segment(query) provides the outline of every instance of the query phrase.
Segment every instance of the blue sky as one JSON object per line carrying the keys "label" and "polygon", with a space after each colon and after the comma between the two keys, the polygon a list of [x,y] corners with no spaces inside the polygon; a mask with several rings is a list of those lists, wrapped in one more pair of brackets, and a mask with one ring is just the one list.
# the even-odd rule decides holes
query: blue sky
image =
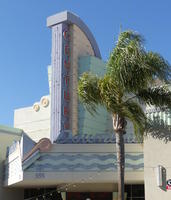
{"label": "blue sky", "polygon": [[147,50],[151,50],[161,53],[171,64],[171,14],[170,10],[171,6],[171,0],[160,0],[128,0],[69,0],[0,0],[0,86],[1,97],[0,100],[0,124],[13,126],[13,113],[14,109],[27,106],[32,106],[34,102],[39,101],[42,96],[48,94],[47,66],[51,61],[51,31],[46,26],[46,18],[51,15],[61,11],[68,10],[73,12],[80,16],[85,23],[87,24],[94,35],[100,48],[102,56],[105,61],[108,57],[109,53],[114,46],[114,42],[117,38],[121,24],[122,30],[129,29],[133,29],[143,35],[146,41],[145,44]]}

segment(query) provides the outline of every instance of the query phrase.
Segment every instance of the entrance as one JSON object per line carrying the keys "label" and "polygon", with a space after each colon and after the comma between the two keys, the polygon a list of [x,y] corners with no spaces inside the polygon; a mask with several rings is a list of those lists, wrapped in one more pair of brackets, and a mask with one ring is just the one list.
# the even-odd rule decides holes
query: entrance
{"label": "entrance", "polygon": [[112,200],[112,193],[108,192],[89,192],[91,193],[87,192],[83,193],[69,192],[68,194],[67,192],[66,199],[67,200]]}
{"label": "entrance", "polygon": [[[89,192],[91,193],[85,192],[70,192],[66,194],[66,200],[108,200],[117,199],[117,192],[114,192],[114,194],[111,192]],[[135,185],[129,184],[131,185],[125,185],[125,196],[126,200],[145,200],[144,193],[144,185],[142,184],[133,184]]]}
{"label": "entrance", "polygon": [[[24,199],[27,200],[71,200],[112,200],[117,199],[117,192],[66,192],[66,199],[60,195],[62,194],[60,193],[58,193],[56,189],[57,188],[41,188],[39,189],[25,189],[24,194]],[[133,185],[129,184],[131,185],[125,185],[125,194],[126,200],[145,200],[144,193],[144,185],[142,184]]]}

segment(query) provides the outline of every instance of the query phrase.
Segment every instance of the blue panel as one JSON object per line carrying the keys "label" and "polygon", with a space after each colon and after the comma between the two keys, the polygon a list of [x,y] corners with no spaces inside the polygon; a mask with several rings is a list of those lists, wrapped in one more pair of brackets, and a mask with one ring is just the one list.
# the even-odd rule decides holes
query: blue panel
{"label": "blue panel", "polygon": [[69,29],[68,25],[63,23],[52,27],[52,71],[51,102],[51,140],[52,142],[56,140],[60,134],[67,131],[68,132],[70,131],[69,122],[69,100],[68,96],[69,92],[69,73],[70,63],[69,59],[70,59],[69,53],[70,55],[69,44],[69,39],[68,35],[69,33]]}
{"label": "blue panel", "polygon": [[52,74],[51,99],[51,141],[53,142],[57,138],[60,133],[61,129],[61,104],[62,76],[62,24],[58,24],[60,25],[53,26],[52,29]]}

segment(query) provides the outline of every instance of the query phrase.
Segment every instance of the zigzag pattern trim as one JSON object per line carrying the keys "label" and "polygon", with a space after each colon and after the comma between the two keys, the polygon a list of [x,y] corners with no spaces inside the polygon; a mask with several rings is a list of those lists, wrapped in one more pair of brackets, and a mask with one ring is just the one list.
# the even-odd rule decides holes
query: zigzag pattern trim
{"label": "zigzag pattern trim", "polygon": [[[81,171],[112,171],[116,171],[117,167],[116,158],[116,154],[109,154],[105,153],[101,154],[81,153],[76,154],[70,153],[49,153],[51,154],[46,153],[42,153],[41,157],[29,167],[26,171],[56,171],[54,172],[61,171],[72,171],[78,172]],[[125,157],[126,158],[125,169],[127,171],[131,171],[135,170],[142,171],[144,167],[143,158],[143,154],[141,153],[133,153],[131,154],[126,154]]]}
{"label": "zigzag pattern trim", "polygon": [[[102,164],[102,163],[105,164],[111,163],[116,164],[117,162],[116,160],[112,159],[107,159],[102,161],[95,158],[91,160],[87,160],[77,159],[69,162],[69,161],[65,159],[61,159],[57,161],[55,160],[48,159],[44,160],[40,160],[42,161],[38,160],[36,163],[37,165],[39,164],[50,163],[54,165],[59,164],[68,164],[72,162],[72,164],[75,164],[73,165],[81,163],[86,165],[89,164],[89,165],[93,163]],[[126,163],[130,163],[136,165],[142,163],[142,160],[141,159],[139,160],[134,161],[130,160],[126,160]]]}
{"label": "zigzag pattern trim", "polygon": [[[45,153],[40,154],[42,155],[39,160],[43,161],[44,160],[49,159],[53,160],[58,161],[62,159],[68,160],[69,161],[73,161],[77,159],[86,160],[86,161],[94,159],[98,159],[99,160],[104,161],[108,159],[116,160],[117,159],[116,154],[104,153],[99,154],[85,153],[67,153],[58,154],[56,153],[49,153],[51,154]],[[142,153],[140,154],[134,154],[136,155],[130,154],[125,154],[125,159],[127,159],[135,161],[141,159],[143,159],[143,155]]]}
{"label": "zigzag pattern trim", "polygon": [[[62,172],[68,171],[72,171],[70,172],[77,171],[94,171],[98,170],[103,171],[116,171],[117,167],[118,166],[112,163],[106,164],[99,164],[95,163],[88,165],[82,164],[80,163],[72,165],[62,163],[59,165],[54,165],[47,163],[43,164],[39,164],[35,166],[30,167],[29,172],[31,169],[35,169],[39,171],[55,171],[53,172],[60,171],[64,171]],[[143,169],[144,165],[142,163],[137,165],[133,165],[128,163],[125,164],[125,169],[129,171],[132,170],[138,170]]]}

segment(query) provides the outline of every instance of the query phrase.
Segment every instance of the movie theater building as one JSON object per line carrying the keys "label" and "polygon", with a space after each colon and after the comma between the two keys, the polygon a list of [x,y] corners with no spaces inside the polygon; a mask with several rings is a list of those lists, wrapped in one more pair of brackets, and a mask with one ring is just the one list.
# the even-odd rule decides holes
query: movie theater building
{"label": "movie theater building", "polygon": [[[55,199],[54,194],[57,200],[60,192],[63,200],[117,200],[117,163],[116,156],[115,137],[113,133],[111,117],[104,108],[99,107],[97,115],[93,116],[87,111],[79,101],[77,92],[78,80],[81,74],[87,70],[102,77],[106,71],[105,64],[101,59],[101,54],[95,39],[86,24],[76,15],[67,11],[65,11],[47,18],[47,25],[52,31],[52,45],[51,64],[48,68],[49,90],[49,95],[44,96],[32,106],[15,110],[14,117],[14,128],[0,126],[0,199],[4,200],[39,199]],[[128,200],[167,200],[171,199],[171,187],[169,187],[171,176],[171,156],[170,131],[166,132],[168,142],[150,137],[146,138],[144,144],[138,144],[134,138],[132,124],[128,122],[125,140],[125,199]],[[146,112],[152,119],[157,116],[164,121],[165,125],[171,126],[171,118],[170,111],[161,111],[154,108],[147,108]]]}

